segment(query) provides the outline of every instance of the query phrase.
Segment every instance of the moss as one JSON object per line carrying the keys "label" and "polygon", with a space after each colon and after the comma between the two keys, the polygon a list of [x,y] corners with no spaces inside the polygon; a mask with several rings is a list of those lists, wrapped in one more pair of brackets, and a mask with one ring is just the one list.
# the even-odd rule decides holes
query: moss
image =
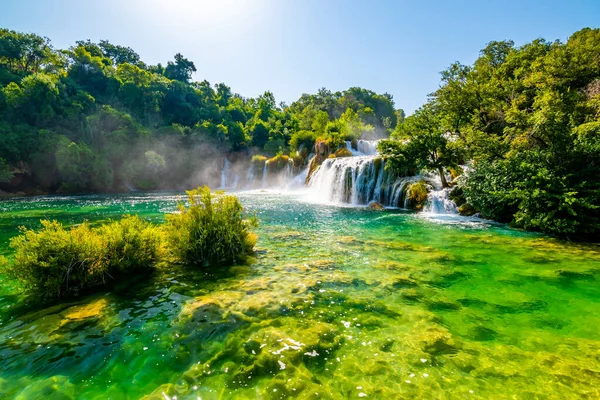
{"label": "moss", "polygon": [[104,310],[107,306],[108,302],[104,297],[89,304],[80,305],[72,307],[68,309],[61,324],[62,325],[66,324],[68,321],[85,319],[93,317],[98,317]]}
{"label": "moss", "polygon": [[383,161],[384,160],[380,157],[378,157],[373,160],[374,167],[378,174],[380,169],[380,168]]}
{"label": "moss", "polygon": [[326,158],[332,159],[336,158],[335,154],[331,154]]}
{"label": "moss", "polygon": [[303,167],[305,162],[305,158],[300,155],[297,155],[293,157],[292,162],[293,160],[293,165],[295,169],[299,169]]}
{"label": "moss", "polygon": [[266,161],[269,173],[276,173],[281,171],[287,167],[290,163],[290,159],[288,155],[279,154],[271,158]]}
{"label": "moss", "polygon": [[463,174],[463,169],[459,166],[460,167],[452,168],[448,168],[449,171],[453,180],[457,179],[457,178]]}
{"label": "moss", "polygon": [[422,210],[426,203],[428,195],[428,187],[427,183],[423,180],[413,183],[410,185],[407,191],[408,202],[409,207],[418,210]]}
{"label": "moss", "polygon": [[259,167],[262,168],[267,160],[267,157],[266,157],[262,155],[256,155],[251,158],[251,164],[255,166],[255,167]]}
{"label": "moss", "polygon": [[346,147],[338,149],[335,153],[335,157],[339,158],[342,157],[350,157],[352,156],[352,152],[346,148],[344,148]]}
{"label": "moss", "polygon": [[380,203],[375,201],[371,201],[368,206],[370,209],[377,210],[383,210],[385,209],[383,205]]}

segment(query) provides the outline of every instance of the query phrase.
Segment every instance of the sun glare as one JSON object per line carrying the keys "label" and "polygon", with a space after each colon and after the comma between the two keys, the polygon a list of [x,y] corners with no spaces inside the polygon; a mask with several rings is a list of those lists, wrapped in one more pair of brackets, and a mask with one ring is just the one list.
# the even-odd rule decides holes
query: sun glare
{"label": "sun glare", "polygon": [[251,2],[248,0],[174,0],[166,2],[162,1],[151,0],[143,3],[149,17],[159,19],[162,24],[177,25],[181,27],[181,25],[192,27],[195,29],[213,29],[225,26],[231,28],[243,23],[249,15],[257,11],[256,8],[261,2]]}

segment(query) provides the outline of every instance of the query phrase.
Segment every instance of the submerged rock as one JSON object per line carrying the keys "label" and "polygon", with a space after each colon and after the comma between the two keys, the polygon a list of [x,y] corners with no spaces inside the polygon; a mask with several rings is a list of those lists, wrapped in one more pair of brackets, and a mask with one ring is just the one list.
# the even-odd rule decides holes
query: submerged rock
{"label": "submerged rock", "polygon": [[384,210],[385,208],[382,204],[376,201],[371,201],[368,206],[370,209],[377,210]]}

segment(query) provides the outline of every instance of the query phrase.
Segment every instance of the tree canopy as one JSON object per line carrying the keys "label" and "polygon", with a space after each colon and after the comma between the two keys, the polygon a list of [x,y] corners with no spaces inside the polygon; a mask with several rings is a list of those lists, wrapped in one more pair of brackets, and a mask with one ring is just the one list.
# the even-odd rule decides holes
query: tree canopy
{"label": "tree canopy", "polygon": [[[480,56],[470,67],[456,62],[442,73],[441,85],[422,109],[398,125],[395,136],[404,143],[382,143],[383,152],[393,160],[390,165],[401,168],[406,162],[406,150],[425,136],[435,140],[421,143],[423,148],[440,155],[438,159],[440,167],[453,167],[458,160],[470,160],[467,174],[458,182],[469,204],[484,216],[528,229],[536,230],[568,238],[597,241],[600,237],[600,29],[587,28],[574,33],[566,43],[537,40],[517,48],[512,41],[491,42],[481,51]],[[443,137],[456,137],[452,147],[462,152],[462,156],[445,158],[448,142]],[[435,168],[433,164],[420,166]]]}
{"label": "tree canopy", "polygon": [[[192,79],[198,71],[195,63],[179,53],[164,65],[147,65],[133,49],[104,40],[97,43],[87,40],[78,41],[67,50],[54,49],[49,39],[41,36],[0,29],[0,178],[4,189],[15,189],[25,185],[45,191],[94,191],[119,190],[125,186],[146,189],[206,184],[204,169],[215,168],[215,159],[231,152],[272,155],[310,148],[318,137],[335,143],[377,130],[377,135],[388,136],[398,120],[391,96],[357,88],[335,94],[322,88],[317,95],[306,95],[290,106],[278,104],[272,92],[267,91],[256,98],[243,98],[224,83],[213,85],[206,81]],[[15,172],[23,179],[14,180],[16,187],[10,185]]]}

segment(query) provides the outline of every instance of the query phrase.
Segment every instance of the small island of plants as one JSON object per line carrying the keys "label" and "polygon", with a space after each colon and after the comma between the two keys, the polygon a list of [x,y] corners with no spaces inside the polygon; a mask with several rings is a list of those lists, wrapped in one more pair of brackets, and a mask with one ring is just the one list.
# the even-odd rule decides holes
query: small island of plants
{"label": "small island of plants", "polygon": [[46,298],[58,298],[76,295],[83,291],[90,292],[126,276],[138,273],[150,272],[162,262],[180,263],[197,268],[217,267],[245,260],[252,253],[257,237],[249,230],[257,221],[253,218],[245,218],[243,207],[237,197],[220,192],[212,193],[208,187],[187,191],[188,204],[179,203],[177,212],[166,216],[166,223],[161,225],[152,224],[135,215],[124,216],[121,220],[94,226],[86,222],[69,228],[56,221],[41,220],[42,228],[37,231],[21,227],[21,234],[11,239],[10,246],[14,252],[14,261],[10,264],[4,259],[3,273],[16,279],[33,294]]}

